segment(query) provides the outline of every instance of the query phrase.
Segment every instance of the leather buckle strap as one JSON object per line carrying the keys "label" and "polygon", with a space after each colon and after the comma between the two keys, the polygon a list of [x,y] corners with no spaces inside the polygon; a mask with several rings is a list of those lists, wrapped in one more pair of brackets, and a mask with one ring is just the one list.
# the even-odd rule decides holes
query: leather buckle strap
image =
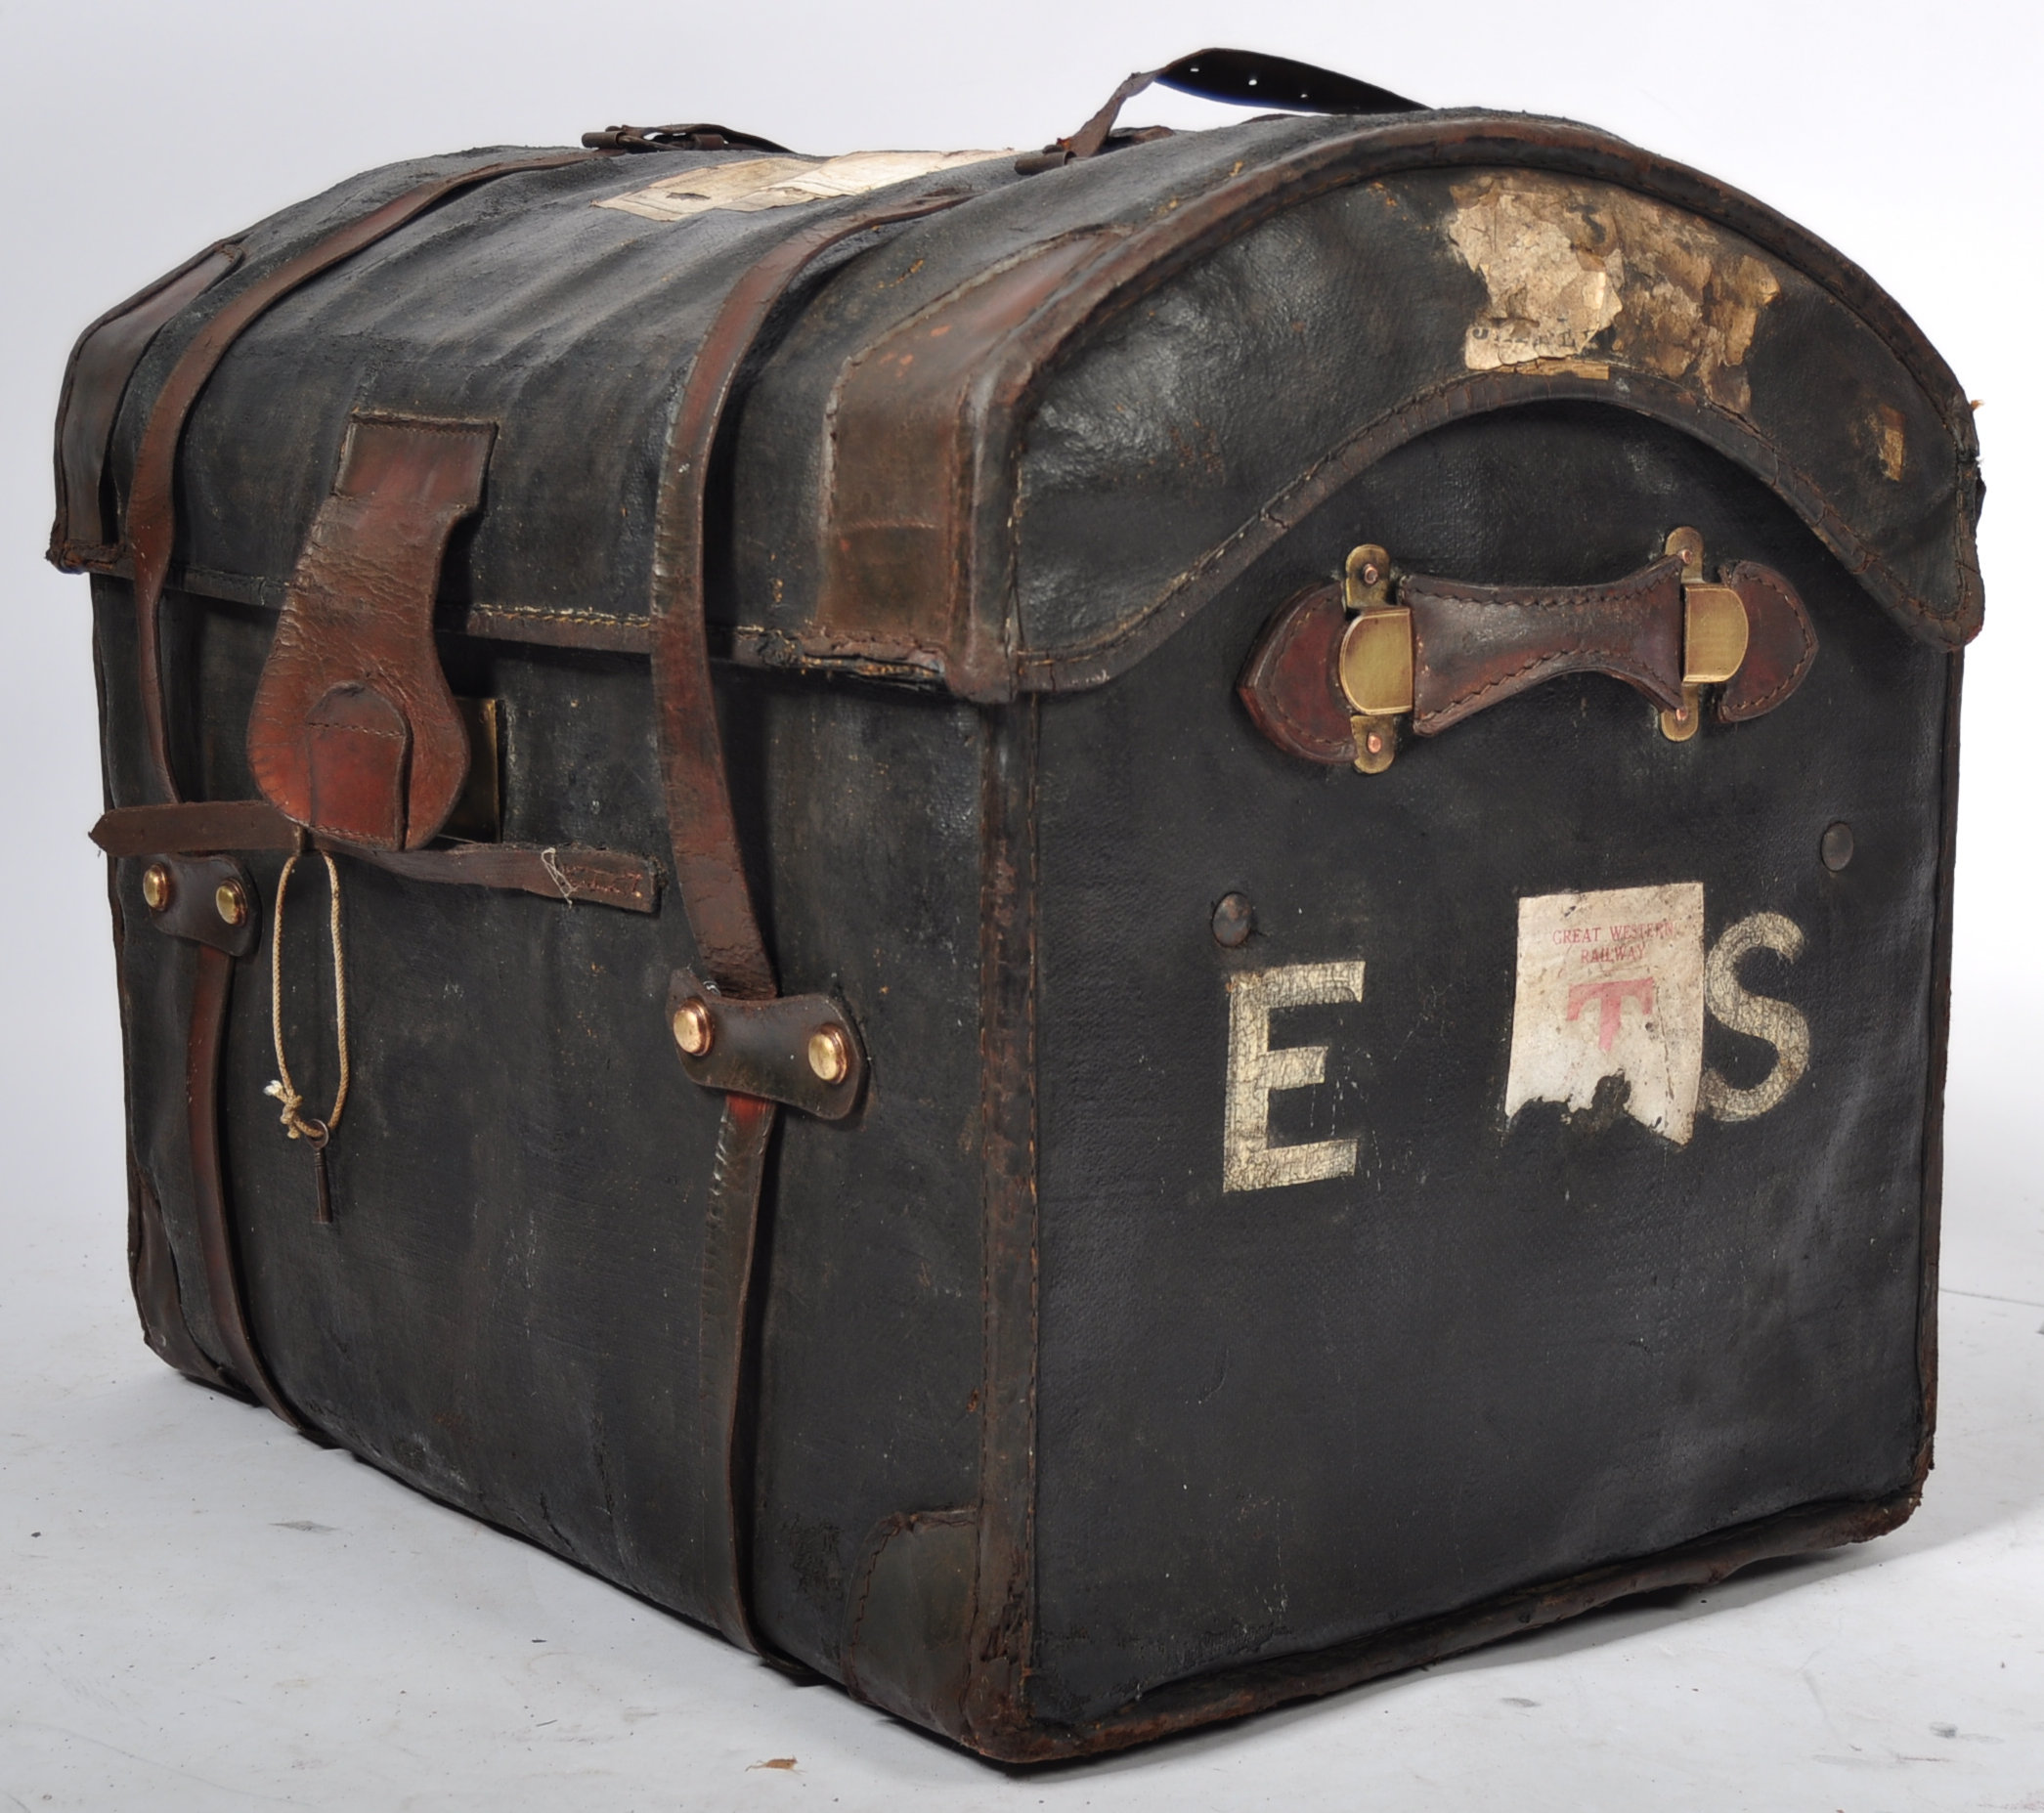
{"label": "leather buckle strap", "polygon": [[[657,507],[651,626],[657,739],[678,892],[695,940],[702,980],[723,1003],[772,1003],[778,991],[745,874],[717,713],[705,622],[706,482],[718,428],[739,370],[777,303],[820,256],[858,235],[955,206],[966,194],[939,191],[825,216],[765,251],[728,291],[696,354],[670,435]],[[777,1102],[740,1090],[725,1095],[706,1210],[699,1332],[699,1447],[702,1463],[697,1578],[688,1583],[699,1612],[731,1641],[782,1665],[758,1632],[750,1605],[750,1454],[741,1438],[760,1207]],[[733,1089],[742,1079],[712,1065],[699,1073],[704,1087]],[[855,1069],[849,1092],[839,1095],[847,1108],[857,1092]]]}
{"label": "leather buckle strap", "polygon": [[[417,187],[337,229],[239,291],[199,329],[172,368],[151,410],[132,476],[124,538],[131,556],[146,773],[158,799],[176,806],[182,799],[169,755],[157,613],[175,542],[175,467],[185,423],[221,359],[245,327],[301,285],[395,231],[443,198],[500,176],[586,161],[608,153],[577,151],[481,165]],[[293,1428],[316,1437],[273,1381],[253,1342],[227,1207],[217,1082],[236,958],[216,945],[199,944],[188,1034],[190,1162],[197,1229],[204,1259],[202,1287],[235,1378]],[[155,292],[156,308],[138,304],[137,331],[152,335],[181,307],[225,273],[202,257]],[[67,466],[61,507],[67,532],[71,530],[78,487],[98,485],[97,469],[80,463],[75,487]],[[122,388],[134,363],[122,367]]]}

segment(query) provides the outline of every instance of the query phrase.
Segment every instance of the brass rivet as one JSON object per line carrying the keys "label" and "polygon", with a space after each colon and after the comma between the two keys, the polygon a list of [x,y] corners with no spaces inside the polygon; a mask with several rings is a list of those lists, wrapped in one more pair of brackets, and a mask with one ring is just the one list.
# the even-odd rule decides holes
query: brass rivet
{"label": "brass rivet", "polygon": [[1827,870],[1836,873],[1843,871],[1851,862],[1854,852],[1854,840],[1850,825],[1841,820],[1829,826],[1820,839],[1820,857]]}
{"label": "brass rivet", "polygon": [[146,870],[142,879],[142,892],[146,903],[152,912],[161,912],[170,902],[173,892],[172,872],[162,863],[152,863]]}
{"label": "brass rivet", "polygon": [[674,1036],[681,1051],[689,1057],[700,1058],[708,1053],[713,1043],[715,1032],[715,1023],[707,1005],[699,1000],[690,1000],[675,1011],[672,1022]]}
{"label": "brass rivet", "polygon": [[1224,948],[1235,949],[1245,943],[1253,928],[1254,916],[1251,902],[1240,892],[1231,892],[1222,898],[1215,908],[1212,919],[1212,934],[1216,942]]}
{"label": "brass rivet", "polygon": [[831,1024],[813,1031],[807,1043],[807,1058],[813,1072],[824,1084],[835,1085],[844,1081],[850,1069],[850,1055],[848,1043],[841,1029]]}
{"label": "brass rivet", "polygon": [[221,884],[216,890],[214,898],[217,915],[229,927],[239,927],[246,920],[248,911],[245,893],[239,882],[231,880]]}

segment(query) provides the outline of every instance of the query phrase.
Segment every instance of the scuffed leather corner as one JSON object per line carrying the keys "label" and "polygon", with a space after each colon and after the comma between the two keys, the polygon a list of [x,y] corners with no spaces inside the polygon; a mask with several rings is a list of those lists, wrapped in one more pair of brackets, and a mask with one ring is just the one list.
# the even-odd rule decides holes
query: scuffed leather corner
{"label": "scuffed leather corner", "polygon": [[129,1260],[131,1285],[146,1343],[165,1362],[190,1378],[239,1397],[247,1396],[231,1383],[202,1352],[186,1321],[173,1253],[157,1197],[130,1153],[129,1166],[130,1188]]}
{"label": "scuffed leather corner", "polygon": [[870,1535],[853,1582],[842,1658],[845,1686],[855,1696],[906,1719],[967,1743],[965,1701],[970,1676],[977,1577],[979,1512],[971,1508],[891,1515]]}

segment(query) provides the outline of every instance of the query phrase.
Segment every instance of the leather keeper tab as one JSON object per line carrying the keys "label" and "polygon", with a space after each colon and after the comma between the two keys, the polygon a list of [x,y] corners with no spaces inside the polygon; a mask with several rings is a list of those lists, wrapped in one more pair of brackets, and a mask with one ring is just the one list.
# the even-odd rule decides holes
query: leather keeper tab
{"label": "leather keeper tab", "polygon": [[259,933],[258,896],[248,871],[239,862],[224,856],[180,857],[156,855],[143,865],[143,889],[151,923],[166,935],[208,945],[236,958],[247,957],[256,949]]}
{"label": "leather keeper tab", "polygon": [[[837,1003],[820,994],[747,1001],[716,993],[686,970],[674,972],[668,993],[667,1012],[684,1072],[704,1088],[771,1101],[826,1120],[842,1119],[856,1104],[867,1063],[851,1019]],[[702,1050],[691,1051],[684,1037],[707,1040]],[[839,1063],[844,1067],[834,1081],[830,1073]]]}
{"label": "leather keeper tab", "polygon": [[251,712],[247,755],[260,791],[286,817],[337,842],[377,849],[417,849],[437,834],[460,797],[470,758],[469,738],[439,661],[433,635],[433,612],[447,540],[455,525],[476,508],[495,433],[494,424],[358,413],[351,420],[334,488],[320,510],[297,564]]}

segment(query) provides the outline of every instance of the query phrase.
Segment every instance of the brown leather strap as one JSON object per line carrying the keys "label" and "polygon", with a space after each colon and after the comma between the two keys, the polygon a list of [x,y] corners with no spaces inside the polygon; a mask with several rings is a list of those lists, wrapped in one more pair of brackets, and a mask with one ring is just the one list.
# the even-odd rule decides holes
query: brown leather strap
{"label": "brown leather strap", "polygon": [[[334,849],[410,880],[523,891],[547,898],[651,913],[657,908],[661,870],[650,859],[633,853],[583,846],[458,842],[421,851],[376,851],[330,844],[315,837],[312,847]],[[88,835],[102,850],[113,857],[173,856],[234,851],[287,851],[300,847],[301,830],[266,800],[195,802],[113,808],[104,813]]]}
{"label": "brown leather strap", "polygon": [[116,550],[103,512],[102,480],[115,416],[133,371],[159,328],[239,262],[240,248],[233,243],[216,243],[99,319],[81,334],[68,362],[59,405],[56,449],[57,508],[48,557],[68,572],[112,557]]}
{"label": "brown leather strap", "polygon": [[[650,613],[658,746],[678,890],[695,940],[701,977],[721,994],[748,1000],[771,999],[778,990],[745,875],[715,702],[705,621],[705,486],[719,425],[739,369],[776,305],[818,258],[856,236],[954,206],[966,194],[944,190],[822,218],[766,250],[728,291],[696,355],[670,438],[656,513],[654,575]],[[706,1216],[700,1301],[699,1449],[704,1467],[695,1596],[705,1615],[735,1644],[766,1655],[750,1611],[749,1469],[740,1437],[749,1375],[746,1360],[761,1197],[777,1107],[756,1097],[726,1095]]]}
{"label": "brown leather strap", "polygon": [[1106,148],[1123,104],[1154,84],[1205,99],[1271,109],[1331,114],[1367,114],[1423,110],[1423,105],[1361,80],[1304,63],[1237,49],[1214,48],[1190,54],[1158,68],[1131,73],[1077,133],[1017,162],[1023,174],[1035,174],[1065,162],[1093,157]]}
{"label": "brown leather strap", "polygon": [[509,160],[467,170],[421,185],[338,229],[240,291],[205,324],[182,355],[156,398],[143,437],[130,486],[125,540],[132,563],[148,763],[156,790],[168,800],[180,799],[169,757],[161,674],[157,613],[175,540],[174,473],[178,449],[189,413],[228,349],[253,322],[301,285],[410,222],[430,207],[460,191],[502,176],[588,161],[607,152],[572,151]]}
{"label": "brown leather strap", "polygon": [[701,1482],[696,1548],[697,1595],[705,1613],[730,1642],[771,1659],[772,1653],[758,1631],[751,1610],[751,1456],[738,1438],[750,1384],[748,1361],[761,1193],[779,1105],[753,1096],[725,1095],[705,1213],[698,1329],[698,1458]]}
{"label": "brown leather strap", "polygon": [[457,522],[476,509],[496,431],[493,423],[399,417],[359,410],[350,421],[332,490],[317,514],[294,571],[250,711],[247,745],[250,768],[263,795],[292,821],[344,843],[384,850],[418,849],[436,836],[460,798],[471,758],[468,734],[440,663],[432,618],[446,543]]}
{"label": "brown leather strap", "polygon": [[289,850],[297,847],[301,833],[267,800],[239,800],[116,807],[104,812],[87,835],[106,854],[117,858],[141,856],[260,850]]}
{"label": "brown leather strap", "polygon": [[259,1357],[247,1322],[221,1162],[218,1083],[235,959],[211,945],[194,945],[196,963],[187,1052],[188,1121],[195,1203],[207,1297],[225,1354],[221,1357],[233,1378],[295,1430],[311,1434],[309,1427],[283,1396]]}

